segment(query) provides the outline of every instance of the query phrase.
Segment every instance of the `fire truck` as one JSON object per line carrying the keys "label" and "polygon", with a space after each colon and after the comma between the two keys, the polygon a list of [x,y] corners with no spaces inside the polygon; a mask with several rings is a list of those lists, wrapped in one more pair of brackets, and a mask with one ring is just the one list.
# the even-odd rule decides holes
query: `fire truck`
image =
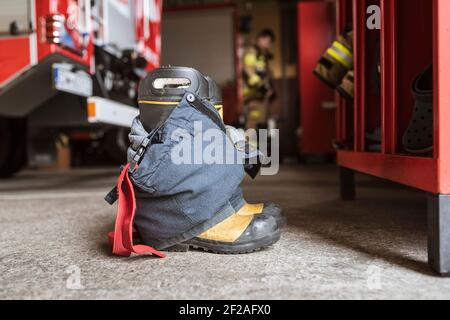
{"label": "fire truck", "polygon": [[38,167],[52,166],[57,162],[59,145],[88,146],[77,142],[87,140],[105,148],[110,157],[123,162],[127,145],[126,134],[133,118],[137,115],[137,90],[139,82],[148,71],[158,66],[160,61],[162,0],[0,0],[0,177],[9,177],[25,166]]}

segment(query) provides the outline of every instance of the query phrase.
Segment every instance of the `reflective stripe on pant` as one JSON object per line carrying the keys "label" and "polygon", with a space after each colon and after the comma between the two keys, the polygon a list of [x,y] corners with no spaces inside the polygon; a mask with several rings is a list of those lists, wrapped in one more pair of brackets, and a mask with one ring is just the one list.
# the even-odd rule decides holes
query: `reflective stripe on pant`
{"label": "reflective stripe on pant", "polygon": [[248,102],[247,110],[247,129],[258,129],[259,124],[260,125],[265,125],[267,122],[268,111],[268,107],[266,103],[265,104],[263,100],[253,100]]}
{"label": "reflective stripe on pant", "polygon": [[349,69],[353,68],[353,56],[352,52],[343,45],[337,41],[334,41],[333,46],[327,50],[327,54]]}

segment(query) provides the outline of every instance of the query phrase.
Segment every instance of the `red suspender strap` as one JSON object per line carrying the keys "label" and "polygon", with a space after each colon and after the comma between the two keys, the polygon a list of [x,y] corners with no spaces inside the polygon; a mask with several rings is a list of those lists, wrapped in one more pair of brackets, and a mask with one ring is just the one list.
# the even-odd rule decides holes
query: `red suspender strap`
{"label": "red suspender strap", "polygon": [[133,224],[136,208],[136,203],[134,189],[133,185],[129,177],[129,164],[124,167],[124,168],[120,175],[117,183],[118,197],[118,207],[115,225],[115,231],[110,233],[108,236],[113,248],[113,254],[128,257],[133,253],[140,255],[145,254],[151,254],[161,258],[166,256],[164,253],[160,252],[149,246],[141,245],[133,245]]}

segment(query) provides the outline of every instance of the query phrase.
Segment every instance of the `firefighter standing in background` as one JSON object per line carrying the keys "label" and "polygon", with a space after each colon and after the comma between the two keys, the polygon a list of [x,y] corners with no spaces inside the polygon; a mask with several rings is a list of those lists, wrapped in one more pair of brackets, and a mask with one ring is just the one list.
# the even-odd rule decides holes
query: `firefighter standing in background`
{"label": "firefighter standing in background", "polygon": [[245,51],[243,65],[243,82],[244,86],[243,90],[244,100],[244,114],[246,125],[246,129],[251,129],[266,128],[269,114],[268,109],[270,100],[275,96],[271,81],[271,73],[269,67],[269,62],[273,57],[270,51],[275,40],[275,34],[269,29],[265,29],[258,34],[254,45],[250,47]]}

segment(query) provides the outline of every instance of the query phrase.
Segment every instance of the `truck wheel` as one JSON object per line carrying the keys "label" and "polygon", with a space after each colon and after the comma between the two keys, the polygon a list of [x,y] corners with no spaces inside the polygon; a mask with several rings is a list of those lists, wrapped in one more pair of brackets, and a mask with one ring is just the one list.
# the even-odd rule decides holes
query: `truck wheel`
{"label": "truck wheel", "polygon": [[9,131],[9,126],[7,121],[3,119],[0,119],[0,142],[1,140],[0,147],[0,177],[5,177],[9,175],[8,164],[9,159],[12,140],[11,134]]}
{"label": "truck wheel", "polygon": [[14,120],[0,119],[0,141],[3,143],[0,143],[0,178],[8,178],[10,177],[22,169],[25,164],[26,158],[26,138],[25,127],[22,120]]}
{"label": "truck wheel", "polygon": [[128,137],[129,129],[121,128],[113,129],[108,131],[105,135],[105,144],[106,150],[111,159],[117,164],[122,164],[126,163],[127,159],[127,150],[129,145],[129,141]]}

